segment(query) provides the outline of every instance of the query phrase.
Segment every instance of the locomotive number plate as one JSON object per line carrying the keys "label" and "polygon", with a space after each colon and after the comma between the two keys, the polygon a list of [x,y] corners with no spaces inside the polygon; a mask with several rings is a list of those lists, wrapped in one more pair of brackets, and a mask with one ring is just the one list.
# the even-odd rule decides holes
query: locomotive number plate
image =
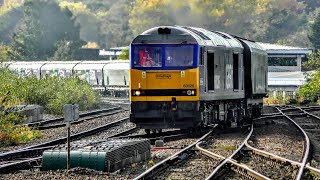
{"label": "locomotive number plate", "polygon": [[194,84],[183,84],[183,88],[194,88]]}

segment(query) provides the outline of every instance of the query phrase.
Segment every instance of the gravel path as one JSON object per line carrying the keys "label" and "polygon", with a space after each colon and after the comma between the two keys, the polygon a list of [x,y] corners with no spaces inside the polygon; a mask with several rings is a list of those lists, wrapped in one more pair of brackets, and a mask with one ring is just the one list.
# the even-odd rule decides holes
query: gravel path
{"label": "gravel path", "polygon": [[[110,123],[115,121],[129,116],[129,111],[124,111],[126,112],[122,112],[112,115],[103,117],[90,120],[79,124],[73,125],[71,127],[71,134],[75,134],[83,131],[98,127],[99,126]],[[12,146],[0,148],[0,153],[1,153],[18,149],[27,147],[33,145],[64,137],[66,137],[66,129],[65,127],[61,127],[59,128],[49,129],[41,131],[42,137],[41,139],[34,140],[34,141],[22,144],[20,144],[16,146]]]}

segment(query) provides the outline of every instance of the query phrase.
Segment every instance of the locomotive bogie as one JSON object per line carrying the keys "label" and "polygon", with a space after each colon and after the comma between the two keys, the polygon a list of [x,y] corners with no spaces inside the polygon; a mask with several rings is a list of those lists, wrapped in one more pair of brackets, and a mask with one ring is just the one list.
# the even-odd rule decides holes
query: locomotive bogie
{"label": "locomotive bogie", "polygon": [[172,101],[162,101],[154,102],[151,101],[147,102],[131,102],[131,112],[132,112],[130,116],[131,122],[136,123],[140,128],[147,129],[155,129],[174,128],[178,128],[185,129],[195,127],[201,125],[200,116],[200,112],[198,111],[199,107],[199,102],[195,101],[186,101],[182,102],[182,101],[178,102]]}

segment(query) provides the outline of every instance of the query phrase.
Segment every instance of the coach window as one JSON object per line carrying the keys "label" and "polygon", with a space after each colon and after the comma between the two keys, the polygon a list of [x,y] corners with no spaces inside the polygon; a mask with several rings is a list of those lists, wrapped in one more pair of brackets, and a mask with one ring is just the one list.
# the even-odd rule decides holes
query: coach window
{"label": "coach window", "polygon": [[239,90],[239,55],[238,53],[234,53],[233,56],[233,86],[234,90]]}
{"label": "coach window", "polygon": [[133,66],[136,67],[162,67],[162,49],[161,47],[147,46],[136,46],[134,49],[134,62]]}

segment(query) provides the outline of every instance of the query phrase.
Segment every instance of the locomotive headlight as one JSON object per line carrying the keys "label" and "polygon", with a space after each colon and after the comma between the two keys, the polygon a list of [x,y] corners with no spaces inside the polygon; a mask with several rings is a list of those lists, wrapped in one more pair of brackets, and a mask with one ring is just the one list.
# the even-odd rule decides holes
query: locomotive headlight
{"label": "locomotive headlight", "polygon": [[141,92],[140,94],[140,91],[135,91],[135,95],[138,96],[140,96]]}
{"label": "locomotive headlight", "polygon": [[193,89],[191,93],[193,96],[195,93],[195,91]]}
{"label": "locomotive headlight", "polygon": [[188,94],[189,96],[192,95],[192,91],[190,90],[188,90],[187,92],[187,96]]}

